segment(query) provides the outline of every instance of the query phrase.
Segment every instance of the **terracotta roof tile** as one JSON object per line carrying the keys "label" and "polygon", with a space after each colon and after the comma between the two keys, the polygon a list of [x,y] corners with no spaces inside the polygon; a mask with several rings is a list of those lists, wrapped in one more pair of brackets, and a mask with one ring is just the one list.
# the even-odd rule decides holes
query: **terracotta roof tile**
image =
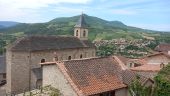
{"label": "terracotta roof tile", "polygon": [[160,71],[161,67],[160,69],[160,65],[156,64],[158,65],[150,64],[146,64],[141,66],[131,68],[132,71],[139,71],[152,72],[156,72]]}
{"label": "terracotta roof tile", "polygon": [[67,73],[71,79],[77,87],[80,90],[86,95],[90,95],[99,93],[108,91],[117,89],[126,87],[125,83],[124,85],[120,77],[121,73],[121,69],[120,66],[116,64],[118,62],[115,62],[112,58],[108,57],[110,58],[95,58],[83,60],[76,60],[66,61],[65,60],[64,65],[67,71]]}
{"label": "terracotta roof tile", "polygon": [[[115,59],[116,58],[110,57],[104,57],[102,58],[89,58],[78,60],[73,60],[60,62],[56,62],[57,65],[68,81],[69,83],[78,95],[91,95],[99,93],[105,92],[122,88],[127,87],[131,82],[133,80],[136,78],[136,73],[130,70],[122,70],[122,68]],[[143,76],[139,76],[141,77],[140,80],[142,83],[146,81],[147,79],[147,78]],[[44,65],[48,65],[49,63],[48,64],[44,64]],[[55,62],[51,63],[54,64],[54,63]]]}
{"label": "terracotta roof tile", "polygon": [[124,70],[128,69],[128,67],[126,65],[129,60],[129,59],[126,58],[122,56],[113,56],[113,57],[121,67],[123,71]]}
{"label": "terracotta roof tile", "polygon": [[122,73],[123,82],[128,85],[130,85],[132,81],[136,79],[136,76],[139,76],[140,78],[139,80],[143,85],[149,78],[146,77],[138,74],[137,73],[130,70],[124,70]]}

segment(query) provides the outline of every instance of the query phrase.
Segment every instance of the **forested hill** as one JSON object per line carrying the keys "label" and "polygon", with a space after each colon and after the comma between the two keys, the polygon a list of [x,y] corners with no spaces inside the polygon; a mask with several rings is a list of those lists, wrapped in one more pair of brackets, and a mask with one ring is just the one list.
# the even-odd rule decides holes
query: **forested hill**
{"label": "forested hill", "polygon": [[[159,32],[157,31],[147,30],[139,28],[128,26],[119,21],[107,21],[96,17],[85,15],[85,20],[89,27],[89,37],[91,40],[98,39],[96,40],[107,39],[121,38],[134,39],[138,39],[143,38],[143,33],[145,34],[148,32],[152,34],[151,36],[153,35],[152,33],[156,32],[156,36],[158,34],[159,36]],[[74,26],[78,20],[79,18],[79,16],[74,16],[72,17],[67,17],[57,18],[45,23],[40,23],[30,24],[22,23],[18,24],[15,26],[3,29],[0,29],[1,34],[2,33],[15,35],[37,35],[41,34],[46,35],[73,35],[73,32]],[[155,34],[154,35],[155,37]]]}

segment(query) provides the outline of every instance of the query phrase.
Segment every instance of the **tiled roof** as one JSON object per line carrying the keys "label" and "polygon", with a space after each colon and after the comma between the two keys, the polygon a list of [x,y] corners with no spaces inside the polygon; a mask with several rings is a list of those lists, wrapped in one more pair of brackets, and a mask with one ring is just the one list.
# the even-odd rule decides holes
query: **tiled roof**
{"label": "tiled roof", "polygon": [[47,50],[55,50],[62,49],[79,48],[84,48],[95,47],[91,42],[86,40],[87,41],[82,41],[76,37],[72,36],[28,36],[21,38],[17,40],[11,45],[7,48],[13,51],[30,51]]}
{"label": "tiled roof", "polygon": [[4,54],[3,56],[0,56],[0,73],[6,73],[6,62]]}
{"label": "tiled roof", "polygon": [[86,28],[87,26],[87,25],[84,18],[84,14],[81,14],[79,19],[75,26],[73,27],[79,27]]}
{"label": "tiled roof", "polygon": [[86,95],[90,95],[99,93],[108,91],[117,89],[126,87],[125,83],[124,85],[123,83],[120,76],[121,76],[121,69],[119,65],[117,65],[117,61],[116,63],[112,58],[113,57],[108,57],[110,58],[94,58],[82,60],[76,60],[66,61],[64,62],[64,66],[67,71],[67,73],[71,79],[77,87],[80,90]]}
{"label": "tiled roof", "polygon": [[124,85],[120,78],[117,74],[121,74],[121,70],[120,66],[117,65],[117,61],[116,63],[111,57],[107,58],[95,58],[83,60],[79,60],[65,61],[64,64],[65,68],[66,68],[69,75],[73,81],[77,86],[80,90],[82,90],[84,94],[89,95],[95,94],[108,91],[117,89],[122,88],[127,86],[125,85]]}
{"label": "tiled roof", "polygon": [[123,70],[129,69],[128,68],[126,65],[129,60],[129,59],[126,58],[122,56],[113,56],[113,57],[121,67]]}
{"label": "tiled roof", "polygon": [[160,69],[160,65],[156,64],[147,64],[140,66],[131,68],[132,71],[139,71],[152,72],[156,72],[160,71],[161,67]]}
{"label": "tiled roof", "polygon": [[[121,65],[119,64],[118,64],[117,60],[114,59],[116,58],[109,56],[111,57],[95,58],[90,58],[75,60],[64,61],[60,62],[56,62],[57,65],[68,81],[69,83],[78,95],[82,94],[85,95],[91,95],[99,93],[105,92],[122,88],[127,87],[136,77],[136,73],[130,70],[124,69],[126,70],[123,70]],[[139,76],[141,77],[140,80],[141,83],[145,83],[148,78],[147,78],[143,76]],[[50,65],[50,63],[42,63],[42,65]],[[54,62],[52,63],[51,61],[51,64],[54,64]]]}
{"label": "tiled roof", "polygon": [[124,70],[122,73],[122,77],[123,81],[125,84],[130,85],[132,81],[136,79],[136,76],[139,76],[140,77],[139,80],[143,85],[148,79],[148,78],[138,74],[130,70]]}
{"label": "tiled roof", "polygon": [[161,52],[165,52],[170,51],[170,44],[164,43],[160,44],[154,49],[157,51]]}
{"label": "tiled roof", "polygon": [[126,65],[127,63],[130,59],[120,55],[115,56],[123,63]]}

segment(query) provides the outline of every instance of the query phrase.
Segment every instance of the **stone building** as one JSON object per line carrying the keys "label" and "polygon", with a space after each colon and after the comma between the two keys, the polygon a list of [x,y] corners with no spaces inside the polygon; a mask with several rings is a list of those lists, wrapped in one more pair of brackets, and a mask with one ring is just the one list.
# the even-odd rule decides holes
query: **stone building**
{"label": "stone building", "polygon": [[160,52],[166,52],[170,51],[170,44],[166,43],[162,43],[160,44],[157,46],[156,46],[154,50]]}
{"label": "stone building", "polygon": [[1,56],[0,57],[0,86],[3,85],[4,81],[5,79],[6,81],[6,67],[5,56],[3,55]]}
{"label": "stone building", "polygon": [[[43,71],[43,86],[50,85],[58,89],[59,89],[62,94],[62,96],[128,96],[128,85],[130,85],[132,80],[136,79],[136,74],[133,72],[129,70],[124,69],[115,58],[110,56],[111,57],[93,58],[88,58],[76,60],[62,61],[41,63]],[[140,76],[140,81],[144,86],[148,86],[154,83],[149,80],[143,76]]]}
{"label": "stone building", "polygon": [[17,93],[21,93],[21,92],[30,90],[37,87],[41,85],[42,81],[42,73],[41,66],[38,64],[40,63],[52,61],[59,61],[77,59],[87,58],[91,57],[95,57],[96,49],[94,45],[88,40],[88,30],[82,13],[79,20],[75,26],[74,36],[27,36],[19,39],[15,41],[15,42],[8,46],[6,54],[7,68],[7,92]]}

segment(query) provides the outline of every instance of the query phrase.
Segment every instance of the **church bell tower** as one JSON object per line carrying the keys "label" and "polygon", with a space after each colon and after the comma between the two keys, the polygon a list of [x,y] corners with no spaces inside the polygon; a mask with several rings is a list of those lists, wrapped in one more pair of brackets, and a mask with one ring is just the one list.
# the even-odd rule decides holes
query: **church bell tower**
{"label": "church bell tower", "polygon": [[84,14],[82,13],[78,21],[74,27],[74,36],[79,38],[81,40],[88,40],[88,32],[87,25],[84,19]]}

